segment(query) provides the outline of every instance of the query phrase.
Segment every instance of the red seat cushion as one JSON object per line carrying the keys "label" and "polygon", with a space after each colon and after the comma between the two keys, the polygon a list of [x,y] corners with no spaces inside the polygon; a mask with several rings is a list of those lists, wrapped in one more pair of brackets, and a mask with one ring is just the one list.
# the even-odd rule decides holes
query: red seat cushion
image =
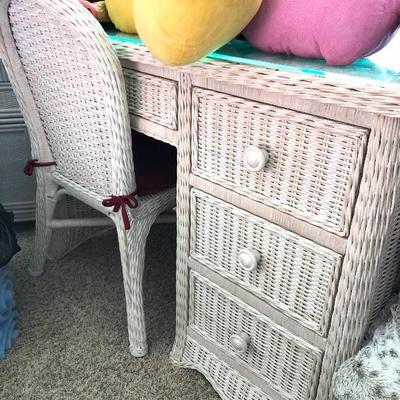
{"label": "red seat cushion", "polygon": [[144,196],[162,191],[176,185],[176,148],[167,144],[149,137],[136,131],[132,131],[133,151],[134,163],[138,196]]}

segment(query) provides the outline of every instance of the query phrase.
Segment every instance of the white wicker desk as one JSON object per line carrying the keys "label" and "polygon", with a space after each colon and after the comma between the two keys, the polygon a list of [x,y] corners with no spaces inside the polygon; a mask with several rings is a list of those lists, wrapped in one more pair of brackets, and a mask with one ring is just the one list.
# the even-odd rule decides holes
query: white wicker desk
{"label": "white wicker desk", "polygon": [[207,59],[193,66],[177,69],[161,66],[140,43],[113,41],[125,71],[133,126],[148,134],[178,146],[178,185],[177,316],[176,339],[171,359],[178,365],[197,369],[205,375],[224,399],[258,400],[295,399],[331,399],[330,384],[333,372],[341,362],[356,351],[369,322],[397,285],[400,256],[399,194],[400,140],[400,87],[397,83],[370,81],[356,77],[307,74],[287,68],[277,70],[225,61]]}

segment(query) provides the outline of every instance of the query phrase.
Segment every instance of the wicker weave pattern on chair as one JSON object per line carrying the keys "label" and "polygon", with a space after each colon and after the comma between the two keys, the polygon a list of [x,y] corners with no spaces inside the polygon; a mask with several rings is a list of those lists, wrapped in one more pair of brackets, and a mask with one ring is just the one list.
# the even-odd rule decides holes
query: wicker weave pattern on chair
{"label": "wicker weave pattern on chair", "polygon": [[[28,268],[33,275],[38,276],[43,273],[46,260],[62,256],[91,236],[108,229],[114,224],[117,230],[126,298],[130,353],[137,357],[147,354],[147,345],[142,290],[142,282],[147,234],[158,215],[174,206],[176,194],[174,187],[141,197],[139,208],[135,196],[136,183],[133,165],[132,142],[125,86],[121,65],[102,27],[78,1],[64,0],[0,0],[0,46],[1,54],[26,122],[32,145],[32,157],[41,161],[35,174],[37,179],[36,235],[32,261]],[[134,199],[127,206],[128,199]],[[109,198],[115,203],[106,202]]]}
{"label": "wicker weave pattern on chair", "polygon": [[126,85],[126,89],[128,100],[129,112],[148,120],[154,122],[171,129],[177,130],[178,104],[178,84],[176,82],[131,70],[123,69]]}
{"label": "wicker weave pattern on chair", "polygon": [[[275,390],[290,399],[303,400],[309,399],[310,393],[314,390],[322,354],[319,350],[311,347],[302,340],[292,335],[236,298],[195,272],[191,271],[190,285],[191,289],[190,300],[189,325],[197,332],[221,347],[225,351],[247,367],[253,373],[267,380]],[[236,353],[229,343],[231,335],[242,333],[249,335],[251,339],[248,349],[243,354]]]}
{"label": "wicker weave pattern on chair", "polygon": [[[192,190],[191,256],[253,293],[268,301],[296,320],[323,335],[327,333],[340,273],[341,256],[314,243],[240,209],[196,190]],[[245,270],[238,261],[240,251],[248,249],[257,252],[261,257],[256,269],[252,271]]]}
{"label": "wicker weave pattern on chair", "polygon": [[[367,142],[367,130],[336,122],[238,98],[201,89],[195,89],[193,103],[193,171],[197,174],[250,197],[343,236],[348,234]],[[255,146],[268,152],[269,160],[265,168],[259,172],[249,172],[242,163],[246,149],[250,146]]]}
{"label": "wicker weave pattern on chair", "polygon": [[[52,232],[51,239],[47,255],[48,260],[58,260],[86,241],[100,233],[105,232],[113,228],[112,226],[105,226],[101,227],[78,227],[61,229],[57,229]],[[71,196],[66,195],[61,199],[57,203],[54,211],[53,218],[58,219],[81,218],[102,218],[104,214]]]}
{"label": "wicker weave pattern on chair", "polygon": [[185,352],[183,356],[184,363],[186,360],[188,368],[196,366],[209,380],[214,386],[217,391],[222,395],[224,399],[235,400],[273,400],[263,393],[260,389],[253,385],[231,368],[191,338],[188,338],[186,343]]}
{"label": "wicker weave pattern on chair", "polygon": [[[76,18],[66,2],[58,2],[57,9],[48,6],[47,2],[36,0],[28,3],[22,0],[13,0],[9,8],[10,24],[19,55],[38,109],[44,130],[52,153],[57,165],[57,173],[96,193],[107,196],[111,193],[131,193],[134,189],[133,163],[128,169],[126,164],[133,156],[123,157],[122,152],[131,151],[127,111],[126,95],[119,82],[123,82],[121,69],[117,58],[112,51],[106,35],[97,22],[83,8],[80,13],[81,18]],[[126,176],[125,188],[113,188],[111,183],[117,181],[114,176]],[[87,50],[91,39],[95,41],[99,48]],[[83,40],[83,35],[88,35],[88,41]],[[131,168],[131,173],[126,177],[127,171]]]}

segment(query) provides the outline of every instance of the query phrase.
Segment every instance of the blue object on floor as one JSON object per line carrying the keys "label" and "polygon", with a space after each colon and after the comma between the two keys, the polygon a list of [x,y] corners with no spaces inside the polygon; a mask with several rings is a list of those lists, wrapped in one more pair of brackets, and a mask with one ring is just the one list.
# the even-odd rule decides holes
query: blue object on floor
{"label": "blue object on floor", "polygon": [[4,358],[6,353],[10,348],[18,335],[17,326],[17,317],[14,284],[14,276],[10,267],[10,262],[12,258],[20,249],[18,245],[14,229],[14,216],[12,212],[7,212],[0,203],[0,359]]}
{"label": "blue object on floor", "polygon": [[0,359],[5,357],[6,353],[14,342],[18,335],[17,324],[17,317],[14,286],[14,277],[9,264],[8,264],[0,268]]}

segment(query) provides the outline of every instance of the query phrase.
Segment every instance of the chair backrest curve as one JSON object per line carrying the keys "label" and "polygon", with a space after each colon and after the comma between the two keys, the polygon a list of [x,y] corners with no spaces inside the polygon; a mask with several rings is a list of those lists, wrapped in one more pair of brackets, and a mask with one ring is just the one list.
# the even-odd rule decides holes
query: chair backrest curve
{"label": "chair backrest curve", "polygon": [[0,52],[27,123],[34,158],[46,161],[51,157],[57,162],[56,172],[58,176],[95,194],[102,196],[128,194],[135,190],[135,185],[129,119],[125,88],[121,66],[104,30],[88,11],[82,7],[78,0],[0,0]]}

